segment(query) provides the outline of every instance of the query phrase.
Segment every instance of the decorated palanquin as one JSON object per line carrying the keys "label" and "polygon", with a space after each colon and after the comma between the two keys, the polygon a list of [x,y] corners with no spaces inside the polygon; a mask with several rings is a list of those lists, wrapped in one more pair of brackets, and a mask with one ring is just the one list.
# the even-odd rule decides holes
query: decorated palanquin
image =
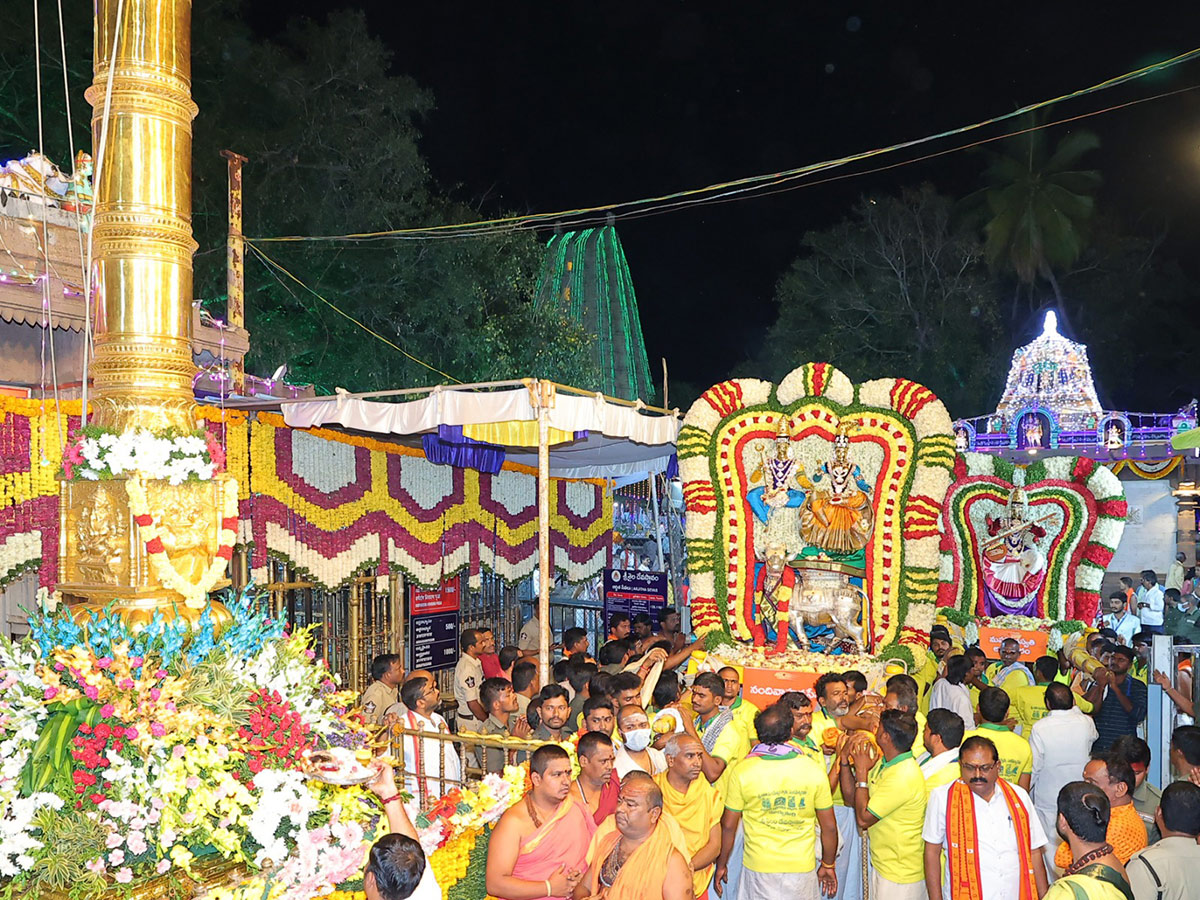
{"label": "decorated palanquin", "polygon": [[938,578],[938,517],[956,458],[951,421],[941,401],[927,388],[905,379],[879,379],[856,385],[843,373],[826,363],[809,363],[791,372],[778,386],[756,379],[734,379],[711,387],[690,408],[677,441],[687,518],[687,543],[693,627],[700,634],[727,634],[738,640],[783,648],[788,640],[806,649],[805,625],[832,624],[835,638],[847,638],[860,652],[906,657],[926,644],[934,618]]}
{"label": "decorated palanquin", "polygon": [[989,455],[967,452],[959,456],[942,511],[942,564],[938,604],[982,617],[1023,616],[1037,619],[1093,621],[1098,606],[1102,580],[1124,530],[1127,507],[1121,480],[1108,468],[1085,457],[1051,457],[1023,466]]}

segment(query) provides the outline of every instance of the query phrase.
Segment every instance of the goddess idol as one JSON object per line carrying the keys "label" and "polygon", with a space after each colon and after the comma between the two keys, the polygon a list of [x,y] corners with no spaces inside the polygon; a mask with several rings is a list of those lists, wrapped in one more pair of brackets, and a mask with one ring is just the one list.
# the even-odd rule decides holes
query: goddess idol
{"label": "goddess idol", "polygon": [[870,496],[870,487],[858,465],[849,459],[849,423],[840,423],[835,434],[833,460],[822,464],[813,474],[810,482],[802,481],[802,485],[811,488],[800,509],[800,532],[806,544],[821,550],[832,556],[844,556],[861,552],[870,540],[874,519],[874,512]]}
{"label": "goddess idol", "polygon": [[1039,595],[1047,574],[1047,559],[1036,543],[1048,533],[1041,525],[1050,516],[1036,522],[1029,519],[1027,495],[1019,486],[1010,492],[1005,513],[999,518],[985,517],[989,537],[982,542],[980,564],[983,583],[983,608],[980,612],[985,616],[1020,615],[1037,617],[1041,615]]}

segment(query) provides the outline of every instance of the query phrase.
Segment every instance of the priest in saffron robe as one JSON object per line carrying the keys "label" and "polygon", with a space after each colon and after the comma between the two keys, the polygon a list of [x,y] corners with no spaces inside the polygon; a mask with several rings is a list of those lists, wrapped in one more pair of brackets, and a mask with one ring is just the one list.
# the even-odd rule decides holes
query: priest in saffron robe
{"label": "priest in saffron robe", "polygon": [[568,753],[556,744],[547,744],[534,751],[530,758],[530,789],[523,798],[504,813],[492,834],[488,848],[486,887],[488,894],[501,900],[520,897],[535,900],[564,900],[572,895],[586,868],[587,850],[592,830],[589,810],[571,796],[572,766]]}
{"label": "priest in saffron robe", "polygon": [[963,741],[959,756],[961,777],[930,792],[923,832],[925,844],[925,879],[928,896],[952,900],[1037,900],[1047,889],[1047,876],[1041,850],[1048,842],[1027,792],[1000,777],[1000,757],[994,742],[978,736]]}
{"label": "priest in saffron robe", "polygon": [[672,736],[667,742],[665,752],[669,768],[653,777],[663,794],[663,808],[678,824],[684,835],[693,871],[693,892],[696,898],[707,898],[716,858],[721,848],[721,819],[725,806],[718,791],[702,774],[704,751],[699,739],[685,733]]}
{"label": "priest in saffron robe", "polygon": [[644,772],[634,770],[623,778],[616,814],[600,825],[587,852],[588,866],[583,882],[588,897],[603,897],[607,900],[693,900],[693,885],[689,851],[682,829],[670,814],[664,812],[662,793],[652,777]]}

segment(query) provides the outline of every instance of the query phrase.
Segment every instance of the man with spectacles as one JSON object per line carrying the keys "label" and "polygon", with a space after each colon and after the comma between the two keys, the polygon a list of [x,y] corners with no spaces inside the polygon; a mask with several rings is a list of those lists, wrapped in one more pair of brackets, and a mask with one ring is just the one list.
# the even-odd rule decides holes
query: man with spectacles
{"label": "man with spectacles", "polygon": [[982,900],[1036,900],[1047,890],[1047,878],[1042,851],[1048,841],[1028,793],[1000,778],[1000,756],[993,741],[977,735],[962,742],[959,758],[961,778],[931,791],[922,833],[925,842],[924,863],[926,889],[930,898],[978,897]]}

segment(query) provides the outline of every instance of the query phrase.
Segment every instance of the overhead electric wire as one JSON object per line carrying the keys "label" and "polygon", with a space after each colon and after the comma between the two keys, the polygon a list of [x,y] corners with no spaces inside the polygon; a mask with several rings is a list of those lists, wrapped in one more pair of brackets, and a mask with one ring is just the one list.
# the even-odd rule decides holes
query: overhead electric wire
{"label": "overhead electric wire", "polygon": [[285,275],[303,289],[331,308],[334,312],[350,321],[365,332],[400,353],[413,362],[457,384],[462,384],[462,381],[420,359],[366,325],[358,319],[347,313],[304,282],[283,266],[269,257],[259,248],[247,239],[246,244],[282,286],[295,297],[295,293],[280,279],[277,270]]}
{"label": "overhead electric wire", "polygon": [[[1200,56],[1200,47],[1164,61],[1140,68],[1055,98],[1027,105],[1016,110],[968,125],[919,138],[775,173],[751,176],[692,189],[636,200],[548,213],[523,214],[481,221],[337,235],[261,237],[253,239],[259,242],[354,242],[390,239],[424,239],[447,236],[474,237],[532,227],[545,223],[603,213],[618,218],[639,217],[655,213],[747,194],[862,160],[918,146],[1015,118],[1054,104],[1118,86],[1187,62]],[[613,212],[628,207],[635,207],[626,212]],[[722,191],[715,197],[707,196]],[[640,209],[652,205],[650,210]]]}

